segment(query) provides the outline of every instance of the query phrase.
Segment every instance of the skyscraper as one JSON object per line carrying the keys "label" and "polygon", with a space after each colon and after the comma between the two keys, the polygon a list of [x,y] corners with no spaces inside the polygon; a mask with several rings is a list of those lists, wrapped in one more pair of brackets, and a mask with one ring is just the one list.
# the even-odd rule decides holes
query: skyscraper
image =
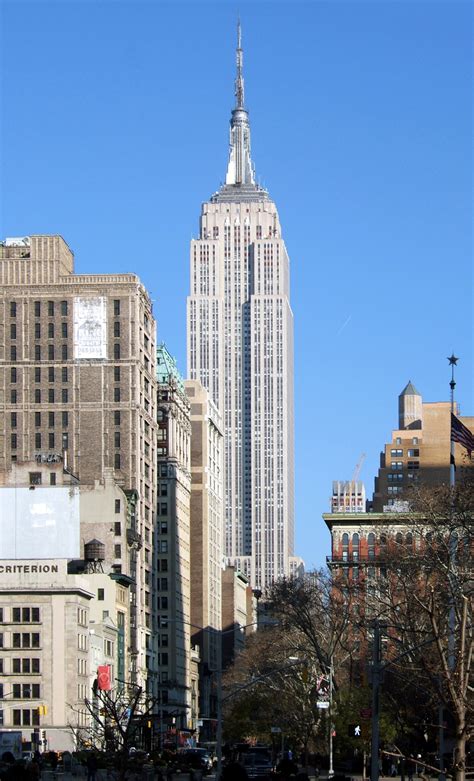
{"label": "skyscraper", "polygon": [[293,318],[289,298],[289,259],[282,237],[277,210],[267,191],[257,183],[251,155],[249,114],[245,106],[240,24],[238,30],[235,106],[231,113],[229,158],[225,184],[202,205],[199,238],[191,241],[190,278],[187,331],[188,377],[201,381],[223,416],[224,439],[225,555],[249,577],[253,587],[263,588],[277,578],[290,572],[294,541],[293,386]]}

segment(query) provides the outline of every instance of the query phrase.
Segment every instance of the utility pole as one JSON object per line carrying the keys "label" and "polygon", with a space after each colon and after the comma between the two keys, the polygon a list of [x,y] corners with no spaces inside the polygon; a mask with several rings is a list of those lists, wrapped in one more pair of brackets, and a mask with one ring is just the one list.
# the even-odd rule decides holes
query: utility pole
{"label": "utility pole", "polygon": [[328,777],[331,778],[334,776],[333,756],[333,733],[334,729],[333,718],[333,656],[331,652],[329,675],[329,764]]}
{"label": "utility pole", "polygon": [[372,725],[371,748],[371,781],[379,781],[379,706],[380,694],[379,690],[380,682],[380,651],[381,647],[380,638],[380,628],[379,621],[376,617],[374,624],[372,662]]}

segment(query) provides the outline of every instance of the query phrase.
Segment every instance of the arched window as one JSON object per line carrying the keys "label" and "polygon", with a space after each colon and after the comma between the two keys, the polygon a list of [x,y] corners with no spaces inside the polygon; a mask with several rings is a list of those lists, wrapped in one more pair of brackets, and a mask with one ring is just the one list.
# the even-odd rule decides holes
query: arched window
{"label": "arched window", "polygon": [[400,531],[396,535],[396,541],[397,545],[402,545],[403,543],[403,536]]}
{"label": "arched window", "polygon": [[358,533],[354,533],[352,537],[352,555],[353,561],[358,561],[359,559],[359,535]]}
{"label": "arched window", "polygon": [[375,534],[371,532],[372,533],[369,533],[367,538],[368,554],[368,558],[370,559],[374,559],[375,557]]}
{"label": "arched window", "polygon": [[348,559],[349,537],[347,533],[342,534],[342,557],[343,561],[347,561]]}
{"label": "arched window", "polygon": [[414,546],[413,545],[413,536],[411,532],[408,532],[406,535],[406,545],[410,547]]}

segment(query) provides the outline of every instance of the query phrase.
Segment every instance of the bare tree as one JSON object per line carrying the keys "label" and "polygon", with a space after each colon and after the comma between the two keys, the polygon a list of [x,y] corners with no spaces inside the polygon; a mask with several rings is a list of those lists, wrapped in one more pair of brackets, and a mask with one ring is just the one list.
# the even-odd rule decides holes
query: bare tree
{"label": "bare tree", "polygon": [[113,755],[120,781],[126,780],[131,750],[146,730],[151,732],[153,715],[157,708],[157,701],[145,695],[141,687],[123,682],[110,691],[95,689],[92,699],[85,698],[84,703],[90,718],[90,725],[86,728],[71,724],[78,746]]}
{"label": "bare tree", "polygon": [[235,739],[251,736],[268,743],[272,727],[280,729],[282,734],[305,749],[316,739],[322,728],[321,712],[316,709],[317,690],[317,673],[312,669],[310,648],[305,637],[296,632],[274,626],[258,632],[249,638],[247,644],[225,676],[223,695],[228,737]]}
{"label": "bare tree", "polygon": [[385,560],[387,565],[385,578],[366,586],[367,616],[377,616],[385,626],[388,643],[384,664],[394,673],[411,682],[423,695],[423,701],[435,708],[441,703],[444,707],[454,735],[454,751],[451,771],[458,781],[465,780],[466,744],[474,735],[473,659],[474,643],[473,621],[474,603],[473,541],[474,497],[472,483],[453,490],[445,487],[414,492],[411,498],[411,512],[399,518],[397,525],[388,530]]}

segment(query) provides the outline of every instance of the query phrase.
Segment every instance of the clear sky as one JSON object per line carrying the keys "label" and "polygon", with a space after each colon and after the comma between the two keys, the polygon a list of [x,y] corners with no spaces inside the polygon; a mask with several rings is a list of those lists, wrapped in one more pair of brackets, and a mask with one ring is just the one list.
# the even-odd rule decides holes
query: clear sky
{"label": "clear sky", "polygon": [[242,20],[246,100],[250,113],[253,155],[258,177],[277,204],[291,261],[292,304],[295,320],[296,490],[296,550],[310,567],[322,565],[329,551],[329,536],[320,517],[329,507],[332,479],[349,479],[362,452],[367,453],[361,476],[371,494],[381,448],[397,424],[397,396],[410,378],[428,402],[449,398],[448,354],[460,355],[457,395],[464,414],[474,414],[472,356],[473,309],[472,262],[472,3],[456,1],[342,2],[171,2],[27,2],[2,0],[2,184],[1,237],[60,232],[75,253],[77,272],[136,272],[151,292],[159,333],[185,373],[185,302],[188,291],[189,240],[197,235],[200,206],[221,184],[226,170],[229,120],[233,99],[235,29],[238,12]]}

